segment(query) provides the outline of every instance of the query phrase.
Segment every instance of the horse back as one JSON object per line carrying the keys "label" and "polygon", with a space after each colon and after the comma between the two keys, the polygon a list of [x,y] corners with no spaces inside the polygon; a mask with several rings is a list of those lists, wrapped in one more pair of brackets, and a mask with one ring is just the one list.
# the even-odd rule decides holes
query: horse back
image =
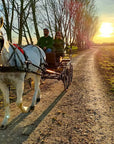
{"label": "horse back", "polygon": [[38,66],[40,66],[41,63],[45,63],[46,57],[46,56],[43,50],[40,48],[36,46],[32,45],[26,45],[28,46],[24,46],[23,49],[28,58],[28,60],[32,61],[30,62]]}

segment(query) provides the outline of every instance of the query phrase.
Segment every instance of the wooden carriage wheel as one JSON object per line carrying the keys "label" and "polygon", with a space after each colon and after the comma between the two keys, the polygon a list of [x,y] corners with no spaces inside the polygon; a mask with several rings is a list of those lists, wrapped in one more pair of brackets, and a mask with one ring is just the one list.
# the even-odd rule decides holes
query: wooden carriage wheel
{"label": "wooden carriage wheel", "polygon": [[69,78],[69,86],[71,84],[73,76],[73,68],[72,64],[70,64],[69,73],[68,72]]}
{"label": "wooden carriage wheel", "polygon": [[69,81],[68,83],[69,79],[68,74],[68,69],[64,69],[63,73],[62,74],[62,80],[64,85],[64,89],[67,89],[69,84],[68,85]]}

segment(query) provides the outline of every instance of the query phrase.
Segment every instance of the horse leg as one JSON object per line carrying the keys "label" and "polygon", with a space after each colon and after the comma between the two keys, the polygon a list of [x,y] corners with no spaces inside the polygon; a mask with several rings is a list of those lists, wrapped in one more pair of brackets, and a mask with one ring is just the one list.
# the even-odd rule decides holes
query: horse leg
{"label": "horse leg", "polygon": [[36,104],[36,103],[40,101],[40,86],[39,88],[40,80],[40,76],[36,75],[34,77],[35,88],[34,89],[34,95],[32,101],[32,103],[30,107],[30,110],[34,110],[34,108]]}
{"label": "horse leg", "polygon": [[22,102],[22,98],[24,87],[24,80],[19,80],[17,83],[16,87],[17,97],[17,102],[16,103],[19,108],[20,108],[23,113],[27,113],[28,111],[28,107],[23,106]]}
{"label": "horse leg", "polygon": [[36,105],[39,101],[40,102],[41,95],[40,94],[40,81],[41,77],[39,77],[38,82],[38,92],[36,101]]}
{"label": "horse leg", "polygon": [[9,90],[6,84],[5,84],[1,82],[0,83],[0,87],[3,93],[4,103],[5,111],[5,115],[1,125],[1,128],[4,129],[6,128],[8,121],[9,117],[10,119],[10,114],[9,101]]}
{"label": "horse leg", "polygon": [[40,82],[38,85],[38,92],[36,101],[36,105],[39,101],[40,103],[40,97],[41,99],[40,92],[40,86],[39,88]]}

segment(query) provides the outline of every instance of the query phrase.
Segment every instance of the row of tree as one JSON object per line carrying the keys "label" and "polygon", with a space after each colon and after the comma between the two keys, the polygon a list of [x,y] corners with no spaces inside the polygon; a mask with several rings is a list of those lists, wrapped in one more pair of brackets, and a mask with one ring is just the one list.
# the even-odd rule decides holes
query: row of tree
{"label": "row of tree", "polygon": [[1,0],[0,5],[0,15],[2,15],[4,19],[4,28],[6,32],[8,40],[12,42],[13,40],[13,34],[18,40],[18,44],[22,44],[23,40],[25,40],[27,44],[33,44],[35,39],[36,39],[37,42],[40,37],[40,33],[39,31],[45,27],[49,28],[51,37],[54,37],[56,31],[61,31],[65,42],[70,45],[74,44],[78,46],[80,49],[88,47],[96,31],[97,25],[97,20],[96,13],[95,4],[94,0]]}

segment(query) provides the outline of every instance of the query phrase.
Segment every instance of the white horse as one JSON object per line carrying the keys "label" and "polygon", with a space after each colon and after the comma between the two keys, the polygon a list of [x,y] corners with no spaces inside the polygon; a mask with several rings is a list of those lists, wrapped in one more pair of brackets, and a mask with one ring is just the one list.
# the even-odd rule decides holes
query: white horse
{"label": "white horse", "polygon": [[[18,72],[1,72],[0,70],[0,89],[1,89],[3,93],[5,110],[5,115],[3,121],[1,125],[2,128],[6,128],[7,124],[8,124],[8,120],[10,117],[9,98],[9,89],[7,85],[6,81],[10,80],[15,86],[16,87],[17,99],[16,103],[17,105],[21,110],[21,111],[25,113],[31,110],[32,107],[33,109],[36,103],[36,102],[40,101],[40,90],[39,86],[40,84],[40,80],[41,76],[36,74],[24,72],[16,71]],[[36,46],[30,45],[24,47],[23,49],[25,53],[26,57],[21,53],[19,49],[13,46],[7,41],[4,40],[2,36],[0,36],[0,47],[1,45],[0,51],[1,53],[0,58],[2,61],[2,63],[0,63],[3,66],[9,66],[9,68],[12,66],[24,69],[26,68],[33,72],[37,73],[41,73],[41,69],[37,68],[39,67],[43,67],[44,66],[46,57],[44,51],[40,48]],[[31,78],[34,82],[35,83],[34,94],[32,101],[32,103],[30,107],[27,107],[23,106],[22,98],[24,87],[24,81],[25,77],[27,78]],[[38,67],[36,67],[30,64],[28,66],[26,63],[26,59]],[[0,18],[0,30],[3,24],[3,18]]]}

